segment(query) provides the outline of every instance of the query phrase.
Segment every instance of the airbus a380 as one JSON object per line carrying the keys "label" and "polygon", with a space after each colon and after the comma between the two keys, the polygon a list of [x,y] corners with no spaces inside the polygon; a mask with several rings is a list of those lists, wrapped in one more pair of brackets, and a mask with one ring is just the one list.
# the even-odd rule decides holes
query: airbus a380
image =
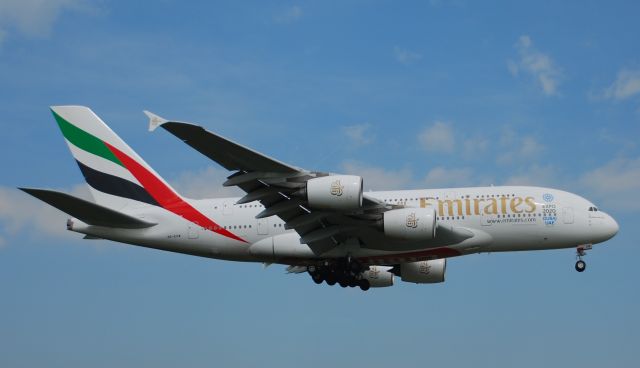
{"label": "airbus a380", "polygon": [[67,229],[84,234],[86,239],[104,239],[156,249],[224,260],[284,264],[289,272],[309,274],[315,283],[366,289],[393,285],[395,277],[410,283],[437,283],[445,281],[446,258],[478,253],[576,248],[575,270],[582,272],[587,267],[582,258],[592,245],[612,238],[619,231],[616,221],[588,200],[572,193],[548,188],[521,186],[505,186],[364,192],[362,177],[304,170],[259,153],[194,124],[166,120],[147,111],[150,132],[160,127],[231,172],[223,186],[236,186],[246,193],[242,198],[190,199],[181,196],[120,138],[89,108],[80,106],[55,106],[50,109],[89,187],[93,202],[52,190],[29,188],[20,189],[68,214]]}

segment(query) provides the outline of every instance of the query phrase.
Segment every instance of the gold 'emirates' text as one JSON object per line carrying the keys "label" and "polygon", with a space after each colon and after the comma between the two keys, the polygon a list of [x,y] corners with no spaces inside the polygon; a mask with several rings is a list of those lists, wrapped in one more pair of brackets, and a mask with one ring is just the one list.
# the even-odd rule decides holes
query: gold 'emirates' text
{"label": "gold 'emirates' text", "polygon": [[420,198],[420,207],[434,206],[437,201],[437,210],[438,216],[449,216],[478,215],[485,214],[489,215],[531,213],[535,212],[537,207],[533,197],[517,197],[509,198],[504,196],[499,198],[474,198],[437,200],[433,198]]}

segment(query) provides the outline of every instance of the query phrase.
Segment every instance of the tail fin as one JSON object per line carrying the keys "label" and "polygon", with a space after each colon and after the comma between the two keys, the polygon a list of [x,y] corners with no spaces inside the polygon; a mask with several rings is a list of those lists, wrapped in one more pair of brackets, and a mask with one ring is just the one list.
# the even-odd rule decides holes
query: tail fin
{"label": "tail fin", "polygon": [[182,202],[182,198],[145,162],[90,109],[82,106],[53,106],[51,109],[65,139],[89,186],[95,202],[103,206],[117,210],[129,205],[141,205],[146,204],[165,207],[176,202]]}

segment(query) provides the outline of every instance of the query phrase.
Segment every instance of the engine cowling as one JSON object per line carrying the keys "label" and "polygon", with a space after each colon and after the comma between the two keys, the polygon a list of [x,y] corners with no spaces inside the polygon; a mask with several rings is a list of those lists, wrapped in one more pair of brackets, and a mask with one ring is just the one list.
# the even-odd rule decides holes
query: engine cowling
{"label": "engine cowling", "polygon": [[436,213],[433,207],[426,208],[405,208],[386,211],[383,215],[383,226],[385,235],[394,238],[406,240],[430,240],[436,237]]}
{"label": "engine cowling", "polygon": [[400,276],[402,281],[422,284],[423,283],[440,283],[445,281],[446,263],[446,259],[439,259],[435,260],[431,260],[408,263],[400,264]]}
{"label": "engine cowling", "polygon": [[307,199],[310,207],[317,209],[350,210],[358,209],[362,206],[363,188],[363,181],[360,176],[346,175],[334,175],[309,179],[306,184]]}
{"label": "engine cowling", "polygon": [[393,286],[394,275],[391,271],[392,267],[378,266],[369,266],[369,269],[363,272],[362,273],[362,277],[369,281],[370,287],[386,287]]}

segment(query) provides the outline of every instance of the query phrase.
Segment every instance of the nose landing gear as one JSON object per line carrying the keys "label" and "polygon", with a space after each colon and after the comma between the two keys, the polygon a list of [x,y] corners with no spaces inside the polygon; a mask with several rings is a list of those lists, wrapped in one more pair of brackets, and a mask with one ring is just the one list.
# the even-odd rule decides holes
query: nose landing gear
{"label": "nose landing gear", "polygon": [[592,248],[591,244],[587,244],[585,245],[581,245],[576,248],[576,253],[577,261],[575,265],[575,268],[577,272],[584,272],[586,268],[586,264],[582,259],[583,256],[586,256],[586,250],[590,250]]}
{"label": "nose landing gear", "polygon": [[578,260],[575,265],[575,267],[576,271],[581,272],[583,272],[586,268],[586,263],[582,260]]}

